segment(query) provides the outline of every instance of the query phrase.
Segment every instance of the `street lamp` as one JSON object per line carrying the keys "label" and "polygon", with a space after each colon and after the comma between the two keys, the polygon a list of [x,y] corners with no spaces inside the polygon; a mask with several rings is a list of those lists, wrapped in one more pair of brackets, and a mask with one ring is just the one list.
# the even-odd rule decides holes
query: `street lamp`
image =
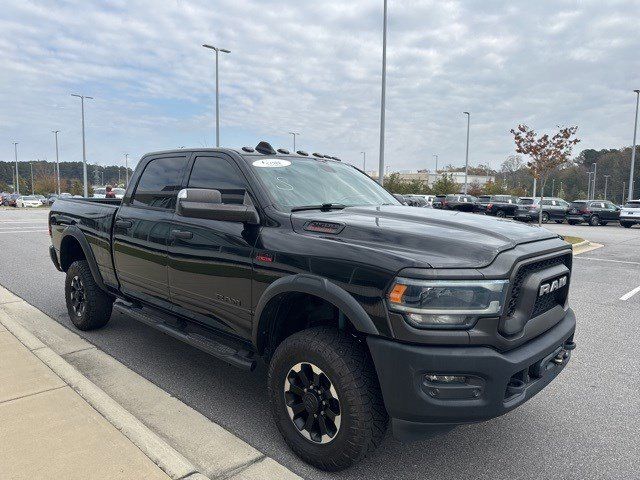
{"label": "street lamp", "polygon": [[55,139],[56,161],[56,173],[57,187],[57,191],[58,197],[61,193],[60,188],[60,181],[59,160],[58,138],[59,129],[51,132],[54,133]]}
{"label": "street lamp", "polygon": [[31,185],[32,195],[34,195],[35,194],[34,187],[33,167],[33,163],[32,161],[28,162],[30,163],[31,181]]}
{"label": "street lamp", "polygon": [[435,171],[437,177],[438,167],[438,154],[433,154],[433,156],[435,160]]}
{"label": "street lamp", "polygon": [[607,200],[607,196],[608,178],[611,176],[609,175],[604,175],[605,181],[604,196],[604,200]]}
{"label": "street lamp", "polygon": [[298,132],[287,132],[293,136],[293,153],[297,152],[296,151],[296,136],[301,134]]}
{"label": "street lamp", "polygon": [[125,168],[126,170],[125,175],[126,173],[125,179],[126,177],[125,184],[125,189],[127,188],[129,180],[128,169],[128,158],[129,154],[127,153],[124,154],[125,158]]}
{"label": "street lamp", "polygon": [[468,181],[468,167],[469,149],[469,145],[470,123],[470,113],[466,111],[462,113],[467,115],[467,125],[466,144],[466,148],[465,171],[465,175],[464,194],[467,195]]}
{"label": "street lamp", "polygon": [[383,15],[383,38],[382,61],[382,72],[381,95],[380,136],[379,161],[379,169],[378,180],[380,185],[382,186],[384,182],[383,178],[384,176],[384,155],[385,133],[385,112],[386,90],[386,54],[387,32],[387,0],[384,0]]}
{"label": "street lamp", "polygon": [[18,142],[13,142],[14,146],[15,160],[15,179],[16,191],[15,189],[16,194],[19,194],[19,178],[18,163],[17,150],[17,146]]}
{"label": "street lamp", "polygon": [[366,174],[366,152],[362,151],[361,153],[363,156],[363,170]]}
{"label": "street lamp", "polygon": [[84,197],[88,197],[87,169],[86,156],[85,130],[84,105],[84,99],[93,99],[93,97],[76,94],[71,94],[71,96],[77,97],[81,99],[82,130],[83,161],[83,191]]}
{"label": "street lamp", "polygon": [[215,73],[216,81],[216,147],[220,147],[219,136],[219,89],[218,66],[218,58],[220,52],[225,53],[231,53],[230,50],[219,48],[208,44],[204,44],[201,46],[215,51],[215,65],[216,69]]}
{"label": "street lamp", "polygon": [[594,172],[589,171],[588,174],[588,186],[587,199],[590,200],[592,199],[591,194],[591,188],[592,186],[591,177],[593,173]]}
{"label": "street lamp", "polygon": [[593,184],[592,193],[593,199],[596,199],[596,181],[597,167],[597,163],[594,162],[593,165]]}
{"label": "street lamp", "polygon": [[636,156],[636,140],[638,117],[638,109],[640,101],[640,90],[637,89],[633,91],[637,94],[634,128],[633,141],[632,153],[631,160],[631,164],[629,180],[629,188],[628,199],[629,201],[633,200],[634,182],[635,154]]}

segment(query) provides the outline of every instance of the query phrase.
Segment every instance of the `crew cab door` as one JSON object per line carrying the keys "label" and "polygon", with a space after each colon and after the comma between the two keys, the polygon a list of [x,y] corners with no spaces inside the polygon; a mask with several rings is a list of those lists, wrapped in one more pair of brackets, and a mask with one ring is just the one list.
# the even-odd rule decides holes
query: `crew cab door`
{"label": "crew cab door", "polygon": [[[209,325],[246,338],[251,333],[251,302],[252,250],[260,227],[237,222],[185,217],[176,214],[171,223],[168,251],[168,266],[169,290],[176,313],[192,317]],[[222,153],[203,152],[194,155],[189,165],[187,188],[215,189],[222,193],[222,203],[243,204],[248,187],[246,180],[233,160]]]}
{"label": "crew cab door", "polygon": [[183,175],[187,162],[187,156],[174,155],[143,159],[142,172],[130,197],[124,199],[114,221],[113,240],[113,255],[115,267],[122,293],[165,308],[170,308],[167,269],[167,246],[171,222],[175,209],[177,194],[182,184]]}

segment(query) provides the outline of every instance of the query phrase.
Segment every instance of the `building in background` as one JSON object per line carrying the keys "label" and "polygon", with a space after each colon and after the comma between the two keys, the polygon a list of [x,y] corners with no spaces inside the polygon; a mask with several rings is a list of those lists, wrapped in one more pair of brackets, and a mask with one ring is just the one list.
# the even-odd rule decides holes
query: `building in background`
{"label": "building in background", "polygon": [[[465,173],[457,171],[439,171],[438,173],[427,171],[403,171],[399,172],[390,172],[390,174],[397,174],[400,181],[408,183],[417,180],[427,184],[431,188],[435,182],[444,175],[450,176],[456,184],[463,186],[465,182]],[[489,182],[495,182],[495,176],[491,175],[476,175],[468,174],[468,184],[478,184],[479,186],[483,186]],[[378,177],[378,171],[370,171],[365,173],[376,181]],[[385,174],[385,178],[389,177]]]}

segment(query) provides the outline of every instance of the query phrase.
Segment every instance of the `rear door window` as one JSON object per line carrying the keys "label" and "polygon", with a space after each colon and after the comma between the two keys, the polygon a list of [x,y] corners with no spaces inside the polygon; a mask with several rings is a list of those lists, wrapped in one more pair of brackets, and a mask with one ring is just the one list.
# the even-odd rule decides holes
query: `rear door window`
{"label": "rear door window", "polygon": [[164,157],[151,160],[146,166],[142,174],[132,198],[132,204],[136,206],[161,208],[166,209],[175,209],[177,194],[181,186],[183,171],[187,162],[186,156],[179,157]]}

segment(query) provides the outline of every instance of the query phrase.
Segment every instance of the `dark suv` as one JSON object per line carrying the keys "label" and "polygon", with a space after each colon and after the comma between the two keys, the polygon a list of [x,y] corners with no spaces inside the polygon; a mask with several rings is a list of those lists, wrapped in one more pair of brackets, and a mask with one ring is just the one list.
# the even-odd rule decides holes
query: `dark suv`
{"label": "dark suv", "polygon": [[542,223],[547,223],[554,220],[557,223],[563,223],[569,206],[568,202],[560,198],[554,197],[546,197],[542,199],[539,197],[521,197],[518,204],[518,208],[514,217],[515,219],[525,221],[538,221],[540,212],[540,207],[542,204]]}
{"label": "dark suv", "polygon": [[620,215],[620,208],[608,200],[578,200],[571,203],[566,216],[567,222],[571,225],[582,223],[587,223],[592,226],[605,225],[609,222],[618,222]]}
{"label": "dark suv", "polygon": [[465,212],[475,212],[478,208],[478,200],[475,196],[460,194],[449,194],[445,196],[441,195],[437,195],[433,203],[433,208],[438,208],[446,210],[453,210]]}
{"label": "dark suv", "polygon": [[518,207],[518,197],[507,195],[483,195],[478,198],[478,209],[488,215],[491,215],[499,217],[514,217]]}

